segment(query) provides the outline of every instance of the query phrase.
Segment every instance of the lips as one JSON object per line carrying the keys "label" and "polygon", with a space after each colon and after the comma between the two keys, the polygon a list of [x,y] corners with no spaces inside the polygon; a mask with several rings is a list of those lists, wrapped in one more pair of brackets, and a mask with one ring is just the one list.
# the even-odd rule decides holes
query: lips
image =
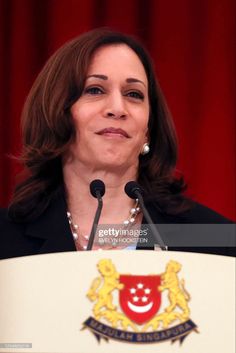
{"label": "lips", "polygon": [[103,129],[95,133],[99,135],[110,136],[114,135],[114,136],[118,135],[116,136],[122,136],[126,138],[130,138],[130,137],[126,131],[122,129],[118,128],[109,127],[104,129]]}

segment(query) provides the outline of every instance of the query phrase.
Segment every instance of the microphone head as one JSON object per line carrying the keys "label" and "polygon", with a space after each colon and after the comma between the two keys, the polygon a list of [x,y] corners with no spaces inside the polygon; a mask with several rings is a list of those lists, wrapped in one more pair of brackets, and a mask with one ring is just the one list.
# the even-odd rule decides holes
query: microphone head
{"label": "microphone head", "polygon": [[131,181],[126,184],[124,189],[126,194],[131,198],[136,200],[137,196],[136,192],[140,193],[141,194],[142,194],[142,190],[138,183],[134,181]]}
{"label": "microphone head", "polygon": [[105,193],[105,185],[103,181],[98,179],[94,180],[90,183],[90,193],[91,193],[93,197],[97,198],[98,196],[98,192],[102,198],[103,197]]}

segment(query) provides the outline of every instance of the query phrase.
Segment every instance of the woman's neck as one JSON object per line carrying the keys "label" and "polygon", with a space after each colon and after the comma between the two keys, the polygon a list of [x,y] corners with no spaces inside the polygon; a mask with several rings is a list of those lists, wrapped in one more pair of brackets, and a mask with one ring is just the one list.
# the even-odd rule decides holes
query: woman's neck
{"label": "woman's neck", "polygon": [[64,179],[66,191],[68,208],[72,215],[74,222],[80,224],[83,228],[82,223],[84,224],[84,228],[88,227],[88,223],[91,226],[97,207],[97,201],[90,193],[90,184],[93,179],[100,179],[105,183],[106,191],[103,200],[103,208],[100,220],[100,224],[117,224],[122,222],[129,217],[129,213],[134,204],[134,200],[132,200],[124,193],[124,187],[127,182],[131,180],[136,180],[137,172],[137,168],[134,167],[126,168],[126,170],[101,170],[93,168],[88,168],[88,166],[68,164],[66,163],[63,168]]}

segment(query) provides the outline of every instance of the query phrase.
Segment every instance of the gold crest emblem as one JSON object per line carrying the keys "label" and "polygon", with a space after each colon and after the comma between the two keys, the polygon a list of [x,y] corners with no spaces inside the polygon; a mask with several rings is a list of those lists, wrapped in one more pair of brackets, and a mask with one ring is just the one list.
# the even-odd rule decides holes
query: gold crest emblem
{"label": "gold crest emblem", "polygon": [[[197,327],[190,318],[189,302],[191,298],[189,293],[185,288],[185,283],[184,278],[180,280],[178,276],[182,266],[178,261],[171,260],[166,264],[165,272],[159,275],[149,275],[145,276],[133,275],[123,275],[118,273],[115,266],[110,259],[103,259],[98,262],[97,266],[100,276],[94,279],[88,291],[87,296],[90,301],[94,303],[92,310],[93,312],[93,317],[89,317],[84,323],[84,327],[91,330],[100,342],[101,337],[107,339],[116,339],[124,342],[143,343],[154,343],[169,340],[173,342],[178,339],[182,342],[191,331],[198,332]],[[159,312],[162,307],[162,298],[166,292],[166,296],[164,302],[168,302],[167,306],[163,308],[163,311]],[[114,298],[120,304],[114,305]]]}

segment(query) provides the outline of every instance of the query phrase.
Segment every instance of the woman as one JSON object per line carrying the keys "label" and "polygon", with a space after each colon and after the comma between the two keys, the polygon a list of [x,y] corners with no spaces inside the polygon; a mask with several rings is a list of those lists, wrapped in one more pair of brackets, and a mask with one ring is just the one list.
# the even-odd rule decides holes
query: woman
{"label": "woman", "polygon": [[82,250],[86,248],[97,204],[96,199],[92,197],[89,191],[89,183],[95,179],[102,179],[106,186],[106,190],[100,224],[117,224],[130,223],[131,217],[133,224],[140,225],[144,220],[139,208],[132,210],[137,204],[124,193],[124,185],[131,180],[136,180],[142,186],[147,207],[155,223],[221,223],[228,222],[223,217],[202,206],[192,203],[183,196],[184,182],[173,177],[177,158],[176,137],[172,121],[152,67],[150,59],[141,45],[134,39],[125,35],[104,29],[97,29],[82,35],[63,46],[51,57],[36,80],[27,99],[23,113],[23,152],[22,156],[26,169],[24,180],[16,188],[7,216],[4,210],[1,216],[1,258],[54,252]]}

